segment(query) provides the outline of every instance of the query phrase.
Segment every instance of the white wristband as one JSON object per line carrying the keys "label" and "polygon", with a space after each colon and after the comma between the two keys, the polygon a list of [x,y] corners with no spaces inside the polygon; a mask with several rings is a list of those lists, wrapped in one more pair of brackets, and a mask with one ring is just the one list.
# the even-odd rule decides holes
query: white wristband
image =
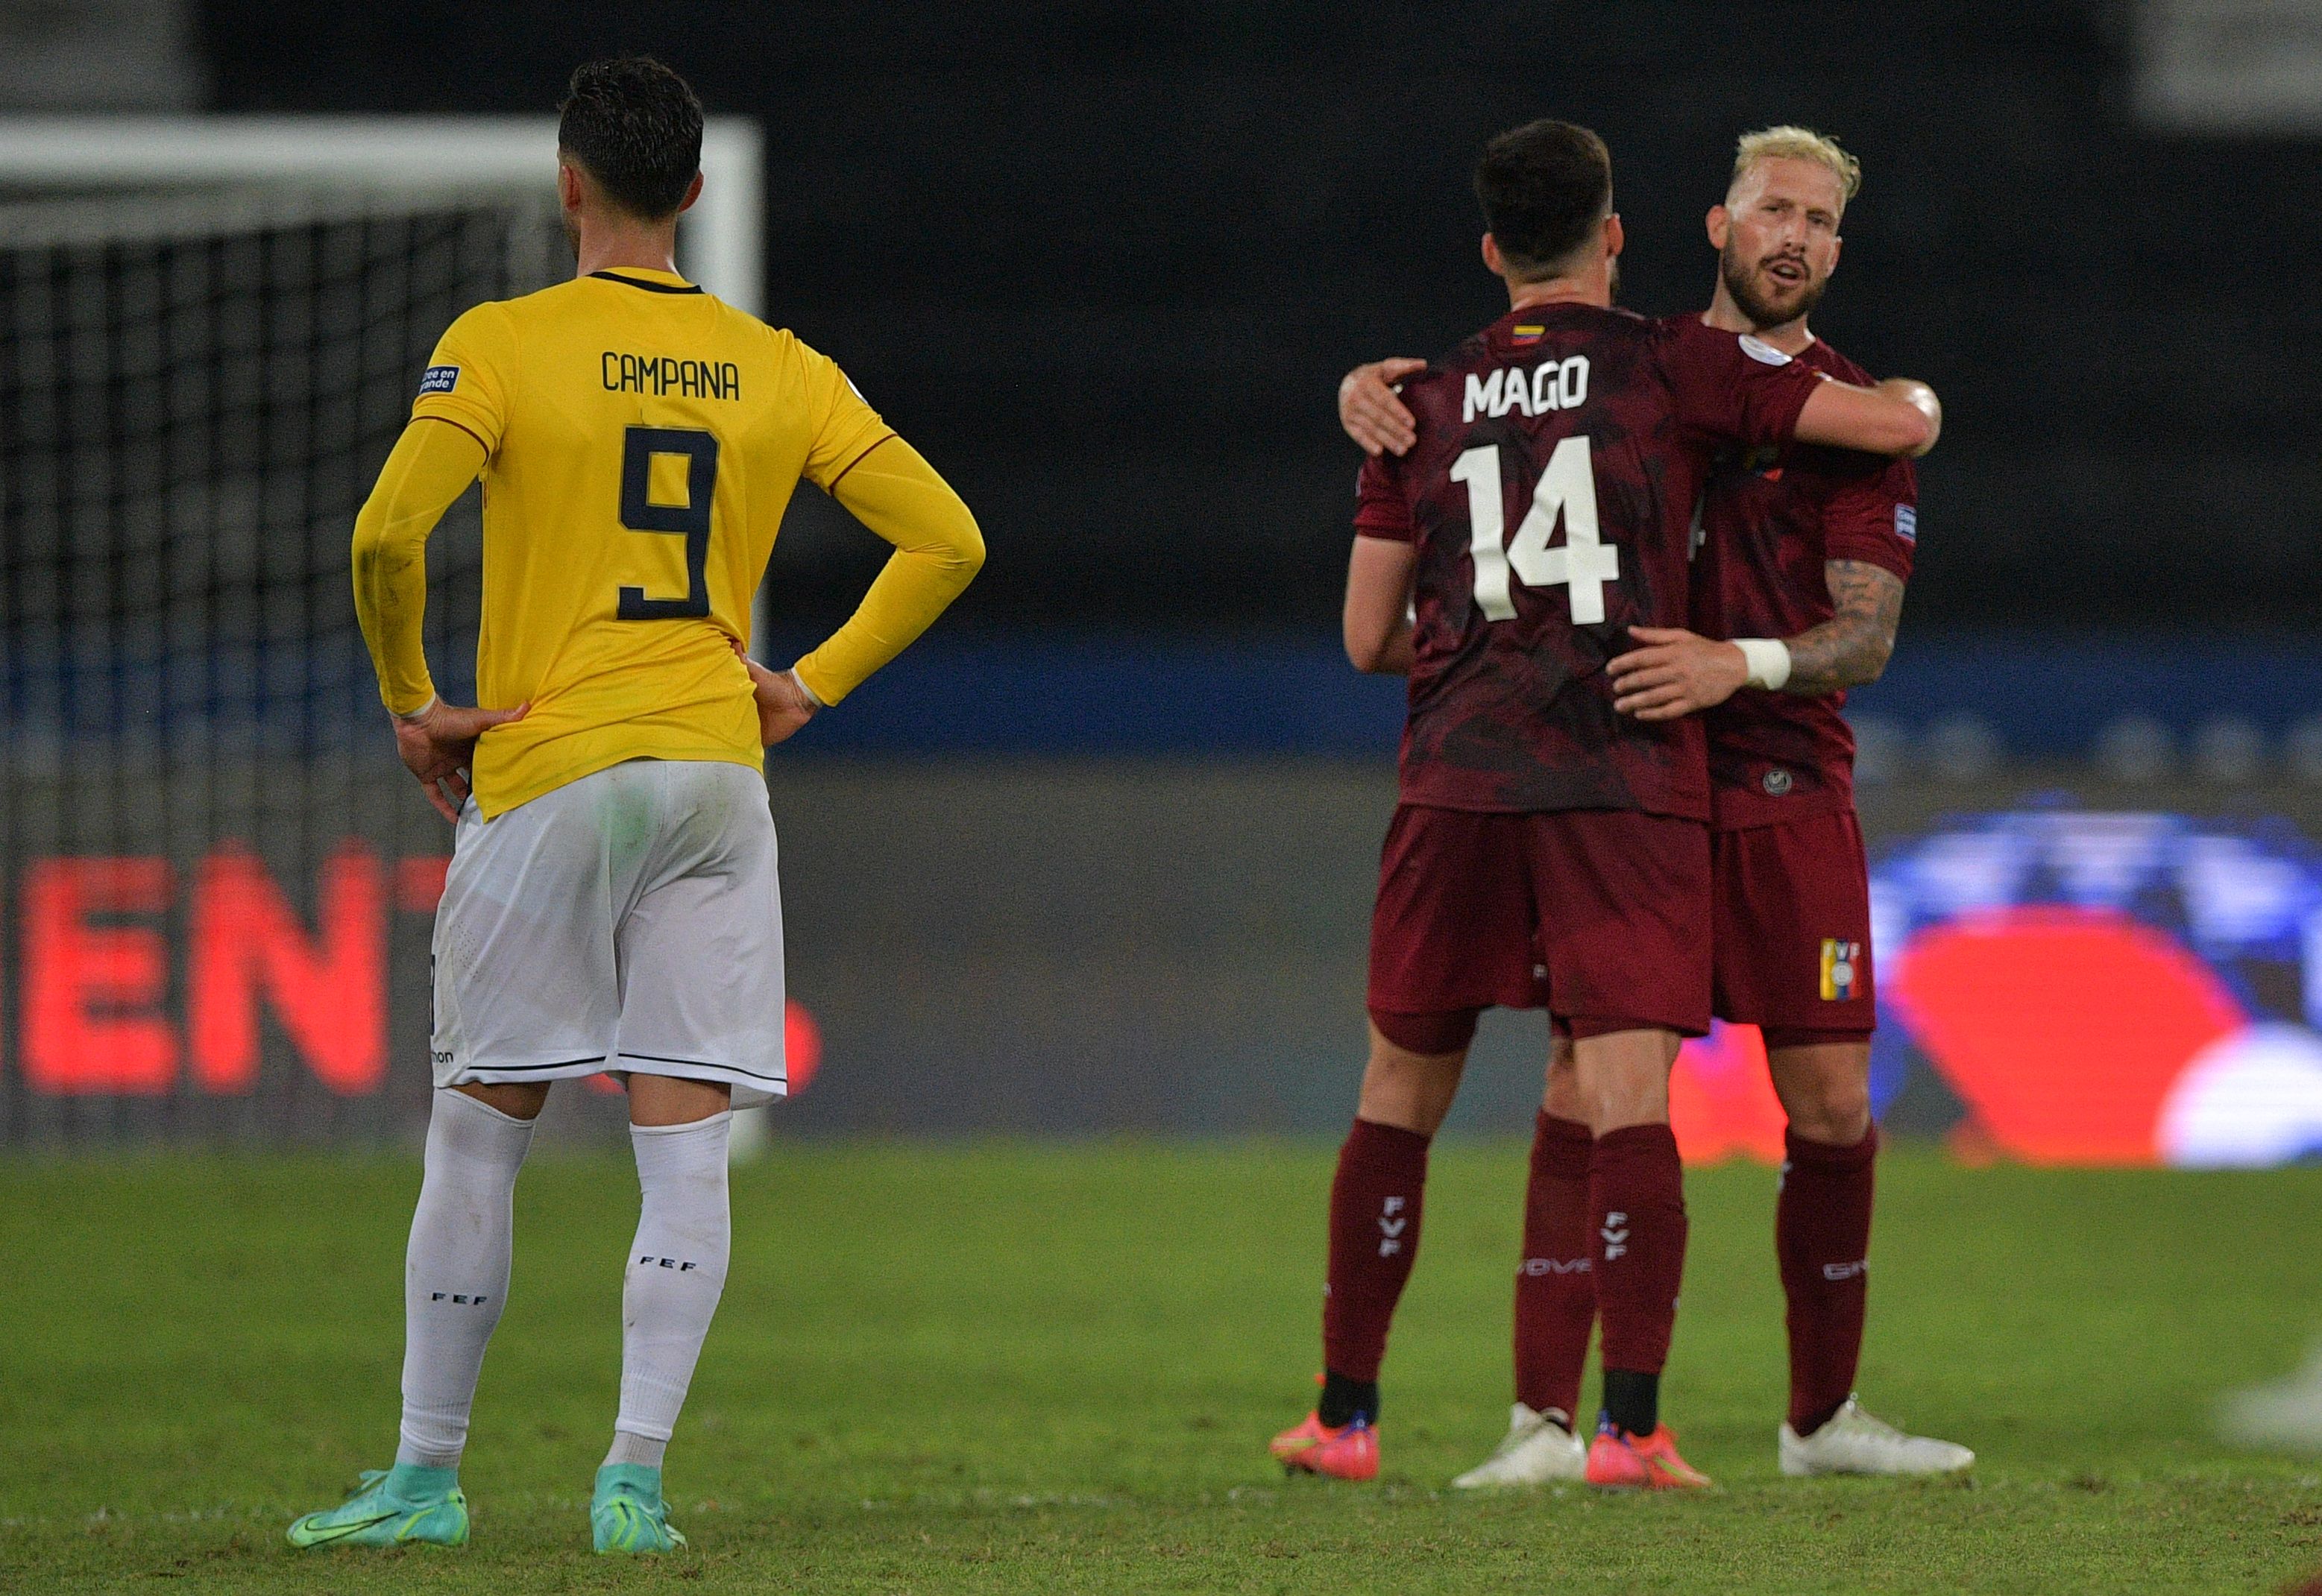
{"label": "white wristband", "polygon": [[431,694],[430,698],[418,708],[407,713],[398,714],[396,717],[404,722],[416,724],[425,718],[439,701],[439,697]]}
{"label": "white wristband", "polygon": [[1792,668],[1791,655],[1786,643],[1776,639],[1751,638],[1732,640],[1744,656],[1747,670],[1747,686],[1778,691],[1790,678]]}
{"label": "white wristband", "polygon": [[793,666],[789,672],[790,678],[804,698],[818,710],[828,707],[805,682]]}

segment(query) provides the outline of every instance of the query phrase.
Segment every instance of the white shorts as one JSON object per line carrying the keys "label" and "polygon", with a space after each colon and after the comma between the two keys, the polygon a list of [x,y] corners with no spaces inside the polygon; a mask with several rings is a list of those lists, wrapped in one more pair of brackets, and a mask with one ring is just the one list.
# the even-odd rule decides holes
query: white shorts
{"label": "white shorts", "polygon": [[776,836],[763,775],[737,763],[636,759],[587,776],[485,822],[471,799],[463,808],[433,937],[433,1059],[435,1085],[549,1081],[616,1071],[728,1081],[737,1108],[785,1095],[784,977]]}

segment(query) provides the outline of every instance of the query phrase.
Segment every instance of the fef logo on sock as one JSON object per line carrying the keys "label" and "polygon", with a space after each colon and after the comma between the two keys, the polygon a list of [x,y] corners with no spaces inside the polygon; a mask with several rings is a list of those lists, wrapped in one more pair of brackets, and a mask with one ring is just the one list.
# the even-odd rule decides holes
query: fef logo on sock
{"label": "fef logo on sock", "polygon": [[1403,1251],[1402,1236],[1408,1224],[1408,1218],[1403,1214],[1406,1204],[1402,1197],[1391,1196],[1384,1199],[1382,1214],[1377,1223],[1382,1235],[1378,1255],[1383,1258],[1395,1255]]}
{"label": "fef logo on sock", "polygon": [[1862,944],[1857,942],[1825,938],[1821,944],[1819,988],[1823,1000],[1843,1001],[1853,998]]}
{"label": "fef logo on sock", "polygon": [[1608,1263],[1625,1255],[1629,1234],[1626,1211],[1614,1210],[1607,1213],[1600,1233],[1605,1245],[1604,1257]]}

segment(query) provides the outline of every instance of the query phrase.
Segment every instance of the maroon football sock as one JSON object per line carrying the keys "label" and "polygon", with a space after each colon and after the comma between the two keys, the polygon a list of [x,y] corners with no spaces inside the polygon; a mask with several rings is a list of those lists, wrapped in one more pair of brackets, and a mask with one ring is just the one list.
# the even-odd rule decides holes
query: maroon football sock
{"label": "maroon football sock", "polygon": [[1429,1138],[1415,1132],[1357,1118],[1342,1147],[1331,1191],[1327,1293],[1324,1312],[1325,1362],[1329,1373],[1358,1382],[1376,1381],[1393,1313],[1411,1272],[1418,1244]]}
{"label": "maroon football sock", "polygon": [[1786,1163],[1777,1209],[1777,1249],[1786,1297],[1790,1369],[1789,1423],[1799,1435],[1809,1434],[1830,1418],[1853,1391],[1867,1304],[1867,1254],[1871,1220],[1877,1133],[1875,1125],[1858,1145],[1840,1146],[1806,1140],[1793,1132],[1786,1134]]}
{"label": "maroon football sock", "polygon": [[1674,1135],[1666,1123],[1624,1126],[1595,1137],[1590,1175],[1590,1205],[1594,1236],[1595,1290],[1602,1328],[1602,1355],[1605,1370],[1658,1375],[1667,1360],[1681,1281],[1687,1229],[1682,1189],[1682,1168]]}
{"label": "maroon football sock", "polygon": [[1590,1172],[1595,1140],[1586,1126],[1540,1111],[1536,1117],[1526,1197],[1523,1250],[1516,1281],[1514,1305],[1514,1359],[1516,1400],[1537,1411],[1562,1413],[1569,1428],[1577,1410],[1583,1369],[1596,1309],[1590,1233]]}

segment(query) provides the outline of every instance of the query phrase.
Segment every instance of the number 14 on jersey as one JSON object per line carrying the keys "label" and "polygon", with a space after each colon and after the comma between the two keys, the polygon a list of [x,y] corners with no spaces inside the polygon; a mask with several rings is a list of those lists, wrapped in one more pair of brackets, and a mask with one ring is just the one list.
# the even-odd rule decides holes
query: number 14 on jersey
{"label": "number 14 on jersey", "polygon": [[[1619,548],[1601,543],[1589,439],[1576,435],[1561,440],[1554,450],[1512,543],[1507,541],[1500,447],[1492,443],[1467,450],[1455,461],[1448,475],[1468,488],[1476,604],[1489,621],[1513,620],[1516,612],[1511,590],[1511,574],[1531,588],[1566,585],[1573,625],[1601,625],[1606,617],[1603,587],[1619,579]],[[1565,524],[1565,543],[1551,549],[1549,544],[1560,514]]]}

